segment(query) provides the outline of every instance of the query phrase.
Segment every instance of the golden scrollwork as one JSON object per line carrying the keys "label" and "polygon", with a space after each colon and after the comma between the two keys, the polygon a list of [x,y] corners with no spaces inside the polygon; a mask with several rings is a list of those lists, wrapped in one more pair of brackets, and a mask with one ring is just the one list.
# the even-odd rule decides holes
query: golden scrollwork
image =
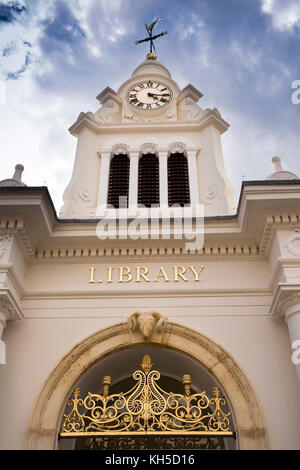
{"label": "golden scrollwork", "polygon": [[143,359],[140,370],[134,371],[133,378],[137,383],[129,392],[109,395],[109,390],[111,383],[111,378],[107,375],[103,380],[103,395],[90,393],[84,398],[80,398],[80,388],[76,388],[67,404],[71,412],[64,414],[60,437],[92,436],[124,434],[140,435],[161,434],[233,435],[230,419],[230,413],[224,411],[226,401],[218,387],[213,388],[213,397],[209,398],[204,391],[200,393],[191,394],[191,375],[183,375],[184,394],[168,393],[159,386],[157,382],[160,378],[160,373],[156,370],[152,370],[153,364],[150,356],[146,354]]}

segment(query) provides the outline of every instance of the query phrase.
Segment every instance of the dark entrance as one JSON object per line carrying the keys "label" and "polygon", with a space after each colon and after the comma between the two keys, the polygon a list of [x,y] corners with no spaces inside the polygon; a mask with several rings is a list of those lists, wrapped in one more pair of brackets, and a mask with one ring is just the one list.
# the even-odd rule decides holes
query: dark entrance
{"label": "dark entrance", "polygon": [[212,436],[207,437],[187,436],[167,436],[146,436],[141,437],[137,436],[107,437],[99,437],[84,439],[77,439],[75,449],[78,450],[207,450],[225,450],[224,438]]}

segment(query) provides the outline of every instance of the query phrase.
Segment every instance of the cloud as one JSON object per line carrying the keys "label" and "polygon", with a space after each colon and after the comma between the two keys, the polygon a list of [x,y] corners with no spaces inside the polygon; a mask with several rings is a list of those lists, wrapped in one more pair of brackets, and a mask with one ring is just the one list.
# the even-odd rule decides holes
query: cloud
{"label": "cloud", "polygon": [[20,3],[20,2],[13,1],[3,2],[4,1],[0,2],[0,22],[7,23],[11,23],[17,20],[17,17],[25,11],[26,11],[26,9],[25,5]]}
{"label": "cloud", "polygon": [[55,49],[60,45],[64,43],[66,44],[70,44],[74,47],[77,41],[85,38],[86,37],[85,33],[67,5],[63,2],[57,2],[54,15],[49,19],[44,20],[41,24],[41,27],[43,31],[43,39],[41,43],[43,50],[47,53]]}
{"label": "cloud", "polygon": [[27,69],[30,64],[30,52],[27,52],[24,63],[21,67],[14,72],[8,72],[6,75],[6,79],[9,79],[18,80],[20,77]]}
{"label": "cloud", "polygon": [[8,42],[1,52],[1,59],[0,70],[3,80],[9,80],[11,79],[16,80],[22,76],[29,66],[31,62],[31,45],[28,41],[24,41],[20,39],[15,39]]}
{"label": "cloud", "polygon": [[262,11],[267,14],[271,15],[273,27],[279,31],[292,30],[296,27],[300,27],[300,5],[299,0],[262,0]]}

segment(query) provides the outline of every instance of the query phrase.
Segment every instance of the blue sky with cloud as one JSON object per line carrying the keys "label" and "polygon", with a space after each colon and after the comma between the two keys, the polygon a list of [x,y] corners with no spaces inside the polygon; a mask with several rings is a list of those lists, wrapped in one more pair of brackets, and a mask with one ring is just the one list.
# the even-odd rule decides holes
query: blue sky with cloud
{"label": "blue sky with cloud", "polygon": [[200,102],[202,107],[217,107],[232,127],[223,137],[225,165],[239,197],[241,180],[263,179],[273,171],[271,156],[280,155],[285,168],[300,175],[300,106],[292,103],[292,83],[300,78],[300,0],[292,0],[150,0],[0,0],[0,78],[5,84],[5,103],[0,105],[0,145],[1,165],[0,180],[12,176],[16,163],[23,163],[25,167],[23,178],[27,185],[47,185],[59,212],[63,191],[71,175],[77,141],[66,131],[82,111],[97,110],[96,95],[108,85],[115,89],[130,76],[134,68],[144,60],[148,46],[144,44],[136,46],[133,41],[145,37],[144,22],[150,23],[154,17],[163,16],[157,31],[168,29],[168,35],[156,42],[159,60],[166,66],[181,87],[192,82],[204,95]]}

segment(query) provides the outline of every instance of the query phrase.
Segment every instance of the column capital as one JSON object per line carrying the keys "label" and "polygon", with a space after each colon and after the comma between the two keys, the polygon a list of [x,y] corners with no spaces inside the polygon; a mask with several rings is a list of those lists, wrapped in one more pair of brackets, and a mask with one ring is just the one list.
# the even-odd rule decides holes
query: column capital
{"label": "column capital", "polygon": [[4,316],[6,320],[12,320],[19,319],[23,317],[23,315],[21,311],[15,302],[12,301],[11,296],[8,292],[0,292],[0,313]]}
{"label": "column capital", "polygon": [[104,158],[107,159],[111,159],[112,157],[112,150],[110,149],[104,149],[102,150],[97,152],[98,156],[104,159]]}
{"label": "column capital", "polygon": [[198,149],[188,149],[187,153],[187,157],[190,158],[195,157],[199,151]]}

